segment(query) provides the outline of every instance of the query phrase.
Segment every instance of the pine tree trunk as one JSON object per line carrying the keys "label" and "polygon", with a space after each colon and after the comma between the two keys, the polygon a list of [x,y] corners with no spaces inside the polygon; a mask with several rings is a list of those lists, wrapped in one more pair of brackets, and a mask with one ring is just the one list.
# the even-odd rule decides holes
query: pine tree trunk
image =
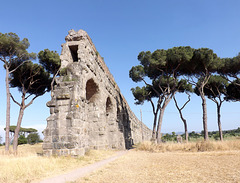
{"label": "pine tree trunk", "polygon": [[162,107],[160,107],[160,112],[158,122],[157,131],[157,135],[156,133],[157,137],[155,138],[157,138],[157,142],[159,145],[162,141],[161,140],[161,130],[163,118],[164,112],[167,106],[171,100],[172,96],[169,95],[167,96],[166,97]]}
{"label": "pine tree trunk", "polygon": [[219,135],[221,141],[223,141],[223,137],[221,124],[221,120],[220,117],[221,119],[220,111],[221,105],[217,105],[217,113],[218,121]]}
{"label": "pine tree trunk", "polygon": [[185,120],[180,109],[178,108],[180,116],[180,117],[182,120],[184,124],[185,134],[185,138],[187,144],[188,142],[188,134],[187,125],[186,118]]}
{"label": "pine tree trunk", "polygon": [[17,124],[14,135],[13,144],[13,152],[16,156],[17,153],[18,139],[20,129],[23,116],[24,112],[25,106],[24,100],[25,96],[22,96],[22,101],[19,113]]}
{"label": "pine tree trunk", "polygon": [[206,99],[204,95],[202,93],[201,98],[202,98],[202,102],[203,116],[203,122],[204,136],[204,140],[207,141],[209,140],[208,135],[207,120],[207,108]]}
{"label": "pine tree trunk", "polygon": [[188,142],[188,134],[187,123],[185,119],[183,117],[182,119],[184,124],[185,134],[185,140],[187,144]]}
{"label": "pine tree trunk", "polygon": [[156,131],[157,117],[157,113],[155,113],[154,116],[153,130],[152,135],[152,140],[155,141],[156,139]]}
{"label": "pine tree trunk", "polygon": [[164,113],[165,109],[166,108],[162,108],[161,107],[158,121],[157,132],[157,142],[159,145],[162,141],[161,140],[161,129],[163,118]]}
{"label": "pine tree trunk", "polygon": [[186,105],[189,101],[190,103],[190,96],[188,93],[188,101],[186,101],[182,108],[179,108],[176,100],[175,97],[173,97],[175,102],[176,108],[178,109],[180,117],[184,124],[185,136],[185,140],[187,144],[188,142],[188,135],[187,122],[185,118],[183,117],[182,110]]}
{"label": "pine tree trunk", "polygon": [[7,65],[6,68],[6,79],[5,77],[6,90],[7,104],[6,108],[7,106],[6,111],[6,125],[5,140],[5,151],[7,155],[9,153],[10,137],[9,139],[10,123],[10,96],[9,81],[9,71]]}

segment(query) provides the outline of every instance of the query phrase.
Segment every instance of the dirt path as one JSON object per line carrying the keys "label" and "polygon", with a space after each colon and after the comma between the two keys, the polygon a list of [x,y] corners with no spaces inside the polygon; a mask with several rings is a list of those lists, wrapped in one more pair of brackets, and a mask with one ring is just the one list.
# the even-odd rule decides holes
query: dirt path
{"label": "dirt path", "polygon": [[120,151],[116,153],[117,154],[113,156],[104,160],[97,162],[93,164],[89,165],[88,166],[76,169],[68,173],[64,174],[54,177],[50,178],[40,181],[40,183],[62,183],[74,181],[89,174],[94,171],[103,166],[115,160],[121,156],[122,156],[128,152],[126,151]]}

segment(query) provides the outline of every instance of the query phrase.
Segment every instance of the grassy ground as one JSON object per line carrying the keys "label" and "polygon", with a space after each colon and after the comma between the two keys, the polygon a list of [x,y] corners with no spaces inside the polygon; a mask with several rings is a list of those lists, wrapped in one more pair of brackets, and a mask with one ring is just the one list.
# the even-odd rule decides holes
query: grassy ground
{"label": "grassy ground", "polygon": [[[181,182],[210,182],[235,183],[240,182],[240,140],[236,141],[232,141],[220,143],[221,142],[211,142],[207,144],[203,142],[184,144],[164,144],[160,147],[153,145],[154,147],[149,148],[150,144],[146,145],[139,145],[136,150],[132,150],[125,156],[119,159],[87,177],[78,180],[77,183],[118,183],[122,182],[135,183],[137,182],[142,183]],[[235,150],[229,150],[229,148],[233,148]]]}
{"label": "grassy ground", "polygon": [[3,183],[17,183],[15,182],[22,183],[31,182],[35,180],[38,180],[49,177],[55,175],[64,173],[69,171],[75,168],[84,166],[106,158],[114,154],[114,151],[92,151],[88,152],[86,156],[77,158],[69,157],[45,157],[39,156],[36,154],[41,153],[42,149],[41,143],[36,145],[23,145],[19,146],[18,156],[8,155],[4,155],[4,147],[0,147],[0,182]]}
{"label": "grassy ground", "polygon": [[195,182],[197,183],[202,182],[235,183],[240,182],[240,151],[208,152],[203,152],[199,153],[193,152],[188,153],[184,152],[150,153],[152,152],[136,151],[130,151],[127,155],[122,157],[119,159],[87,177],[78,180],[77,183],[120,183],[124,182],[133,183],[149,183],[182,182]]}
{"label": "grassy ground", "polygon": [[226,140],[222,142],[220,141],[211,141],[207,142],[203,141],[198,141],[186,143],[178,143],[170,142],[159,144],[161,145],[150,143],[152,142],[145,142],[137,145],[136,148],[138,150],[153,152],[194,152],[213,151],[223,151],[236,150],[240,150],[240,139],[235,139],[237,138],[230,140]]}
{"label": "grassy ground", "polygon": [[[130,183],[141,182],[189,182],[240,182],[240,140],[236,139],[222,142],[193,142],[186,144],[166,143],[158,145],[147,142],[138,145],[135,149],[130,151],[124,156],[106,166],[88,177],[76,181],[77,183],[88,182],[99,182],[103,183],[116,182],[126,182]],[[19,146],[19,151],[18,156],[8,155],[4,155],[4,147],[0,147],[0,182],[7,183],[20,182],[18,183],[34,182],[55,175],[65,173],[73,169],[87,165],[106,158],[114,154],[114,151],[90,151],[86,156],[77,158],[67,157],[46,157],[38,156],[42,151],[42,146],[39,144],[34,146],[28,145]]]}

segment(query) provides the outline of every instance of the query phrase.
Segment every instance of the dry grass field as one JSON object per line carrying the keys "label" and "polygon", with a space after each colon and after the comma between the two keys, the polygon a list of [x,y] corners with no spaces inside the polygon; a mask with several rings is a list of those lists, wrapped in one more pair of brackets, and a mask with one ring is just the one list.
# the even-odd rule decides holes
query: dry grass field
{"label": "dry grass field", "polygon": [[77,183],[121,183],[125,182],[130,183],[150,183],[183,182],[193,182],[200,183],[198,182],[233,183],[240,182],[240,151],[206,152],[196,153],[177,152],[155,153],[131,150],[128,154],[113,162],[87,177],[78,180]]}
{"label": "dry grass field", "polygon": [[46,157],[38,156],[37,154],[42,152],[42,147],[41,143],[36,145],[23,145],[19,146],[18,154],[17,156],[9,155],[4,155],[4,147],[0,147],[0,183],[26,183],[31,182],[45,178],[55,175],[65,173],[74,169],[80,167],[99,161],[108,157],[114,154],[114,151],[89,151],[86,156],[77,158],[69,157]]}
{"label": "dry grass field", "polygon": [[222,141],[224,142],[211,140],[207,142],[203,141],[198,141],[186,143],[178,143],[170,142],[159,144],[161,145],[150,143],[152,142],[146,142],[136,145],[136,149],[139,150],[153,152],[194,152],[213,151],[225,151],[236,150],[240,150],[240,139],[235,138],[235,139],[228,140]]}
{"label": "dry grass field", "polygon": [[[147,142],[137,145],[135,149],[131,150],[125,155],[95,172],[91,173],[90,176],[74,181],[77,183],[90,183],[94,182],[103,183],[120,183],[125,182],[132,183],[150,182],[148,183],[172,182],[240,182],[240,139],[221,142],[194,142],[186,144],[166,143],[158,145]],[[90,151],[86,156],[77,158],[69,157],[44,157],[36,155],[42,152],[42,147],[40,143],[37,145],[23,145],[19,146],[19,151],[18,156],[8,155],[4,155],[4,147],[0,147],[0,183],[13,183],[17,182],[21,183],[34,182],[56,175],[62,174],[83,166],[87,165],[106,158],[113,155],[115,151]]]}
{"label": "dry grass field", "polygon": [[108,165],[87,177],[78,180],[77,183],[120,183],[124,182],[133,183],[144,183],[189,182],[193,182],[200,183],[198,182],[234,183],[240,183],[240,140],[230,141],[221,143],[219,142],[214,142],[204,143],[204,142],[184,144],[164,144],[158,147],[149,143],[145,143],[138,146],[136,150],[132,150],[126,155]]}

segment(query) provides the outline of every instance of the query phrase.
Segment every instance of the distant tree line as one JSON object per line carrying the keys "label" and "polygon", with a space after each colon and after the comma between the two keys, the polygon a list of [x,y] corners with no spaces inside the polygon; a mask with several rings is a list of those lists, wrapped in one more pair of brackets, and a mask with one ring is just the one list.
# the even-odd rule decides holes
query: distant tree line
{"label": "distant tree line", "polygon": [[[141,87],[138,86],[131,89],[137,105],[142,104],[146,101],[151,103],[153,115],[154,115],[153,125],[152,140],[158,143],[162,143],[161,130],[165,109],[173,98],[180,116],[184,125],[186,143],[188,141],[188,136],[187,121],[183,114],[183,110],[190,101],[192,92],[200,97],[202,102],[203,126],[203,132],[204,140],[208,142],[209,136],[207,122],[207,107],[206,98],[212,100],[216,105],[217,115],[218,133],[220,140],[223,140],[223,134],[221,124],[221,107],[224,101],[240,101],[240,82],[239,78],[240,74],[240,54],[232,58],[220,58],[211,49],[207,48],[194,49],[188,46],[183,47],[176,47],[165,50],[163,49],[159,49],[153,52],[148,51],[139,53],[138,58],[140,64],[132,67],[129,73],[130,78],[135,82],[141,82],[145,85]],[[185,103],[181,106],[179,106],[176,98],[176,93],[184,93],[188,96]]]}
{"label": "distant tree line", "polygon": [[[239,137],[240,139],[240,126],[239,128],[231,130],[225,130],[221,132],[223,132],[223,136],[224,138],[229,137]],[[193,131],[188,134],[188,140],[204,139],[204,131],[198,132]],[[162,135],[162,141],[164,142],[169,141],[173,141],[177,142],[177,134],[174,132],[171,133],[173,134],[166,133]],[[219,131],[210,131],[212,132],[208,132],[209,138],[215,139],[216,140],[220,140],[219,135]],[[185,139],[185,133],[181,134],[181,137]]]}
{"label": "distant tree line", "polygon": [[0,135],[0,146],[2,146],[2,137]]}
{"label": "distant tree line", "polygon": [[[18,138],[18,143],[19,145],[24,144],[33,144],[38,143],[43,141],[40,138],[39,134],[36,132],[39,130],[32,128],[22,128],[21,126],[19,131]],[[10,126],[10,143],[11,141],[14,136],[16,128],[16,126]],[[6,128],[3,129],[6,131]]]}
{"label": "distant tree line", "polygon": [[[19,134],[19,135],[23,135],[26,136],[31,133],[37,132],[37,129],[31,128],[24,128],[20,127]],[[14,136],[15,131],[16,127],[17,126],[12,125],[14,126],[10,126],[9,128],[10,134],[12,136]],[[6,131],[6,128],[3,129]]]}

